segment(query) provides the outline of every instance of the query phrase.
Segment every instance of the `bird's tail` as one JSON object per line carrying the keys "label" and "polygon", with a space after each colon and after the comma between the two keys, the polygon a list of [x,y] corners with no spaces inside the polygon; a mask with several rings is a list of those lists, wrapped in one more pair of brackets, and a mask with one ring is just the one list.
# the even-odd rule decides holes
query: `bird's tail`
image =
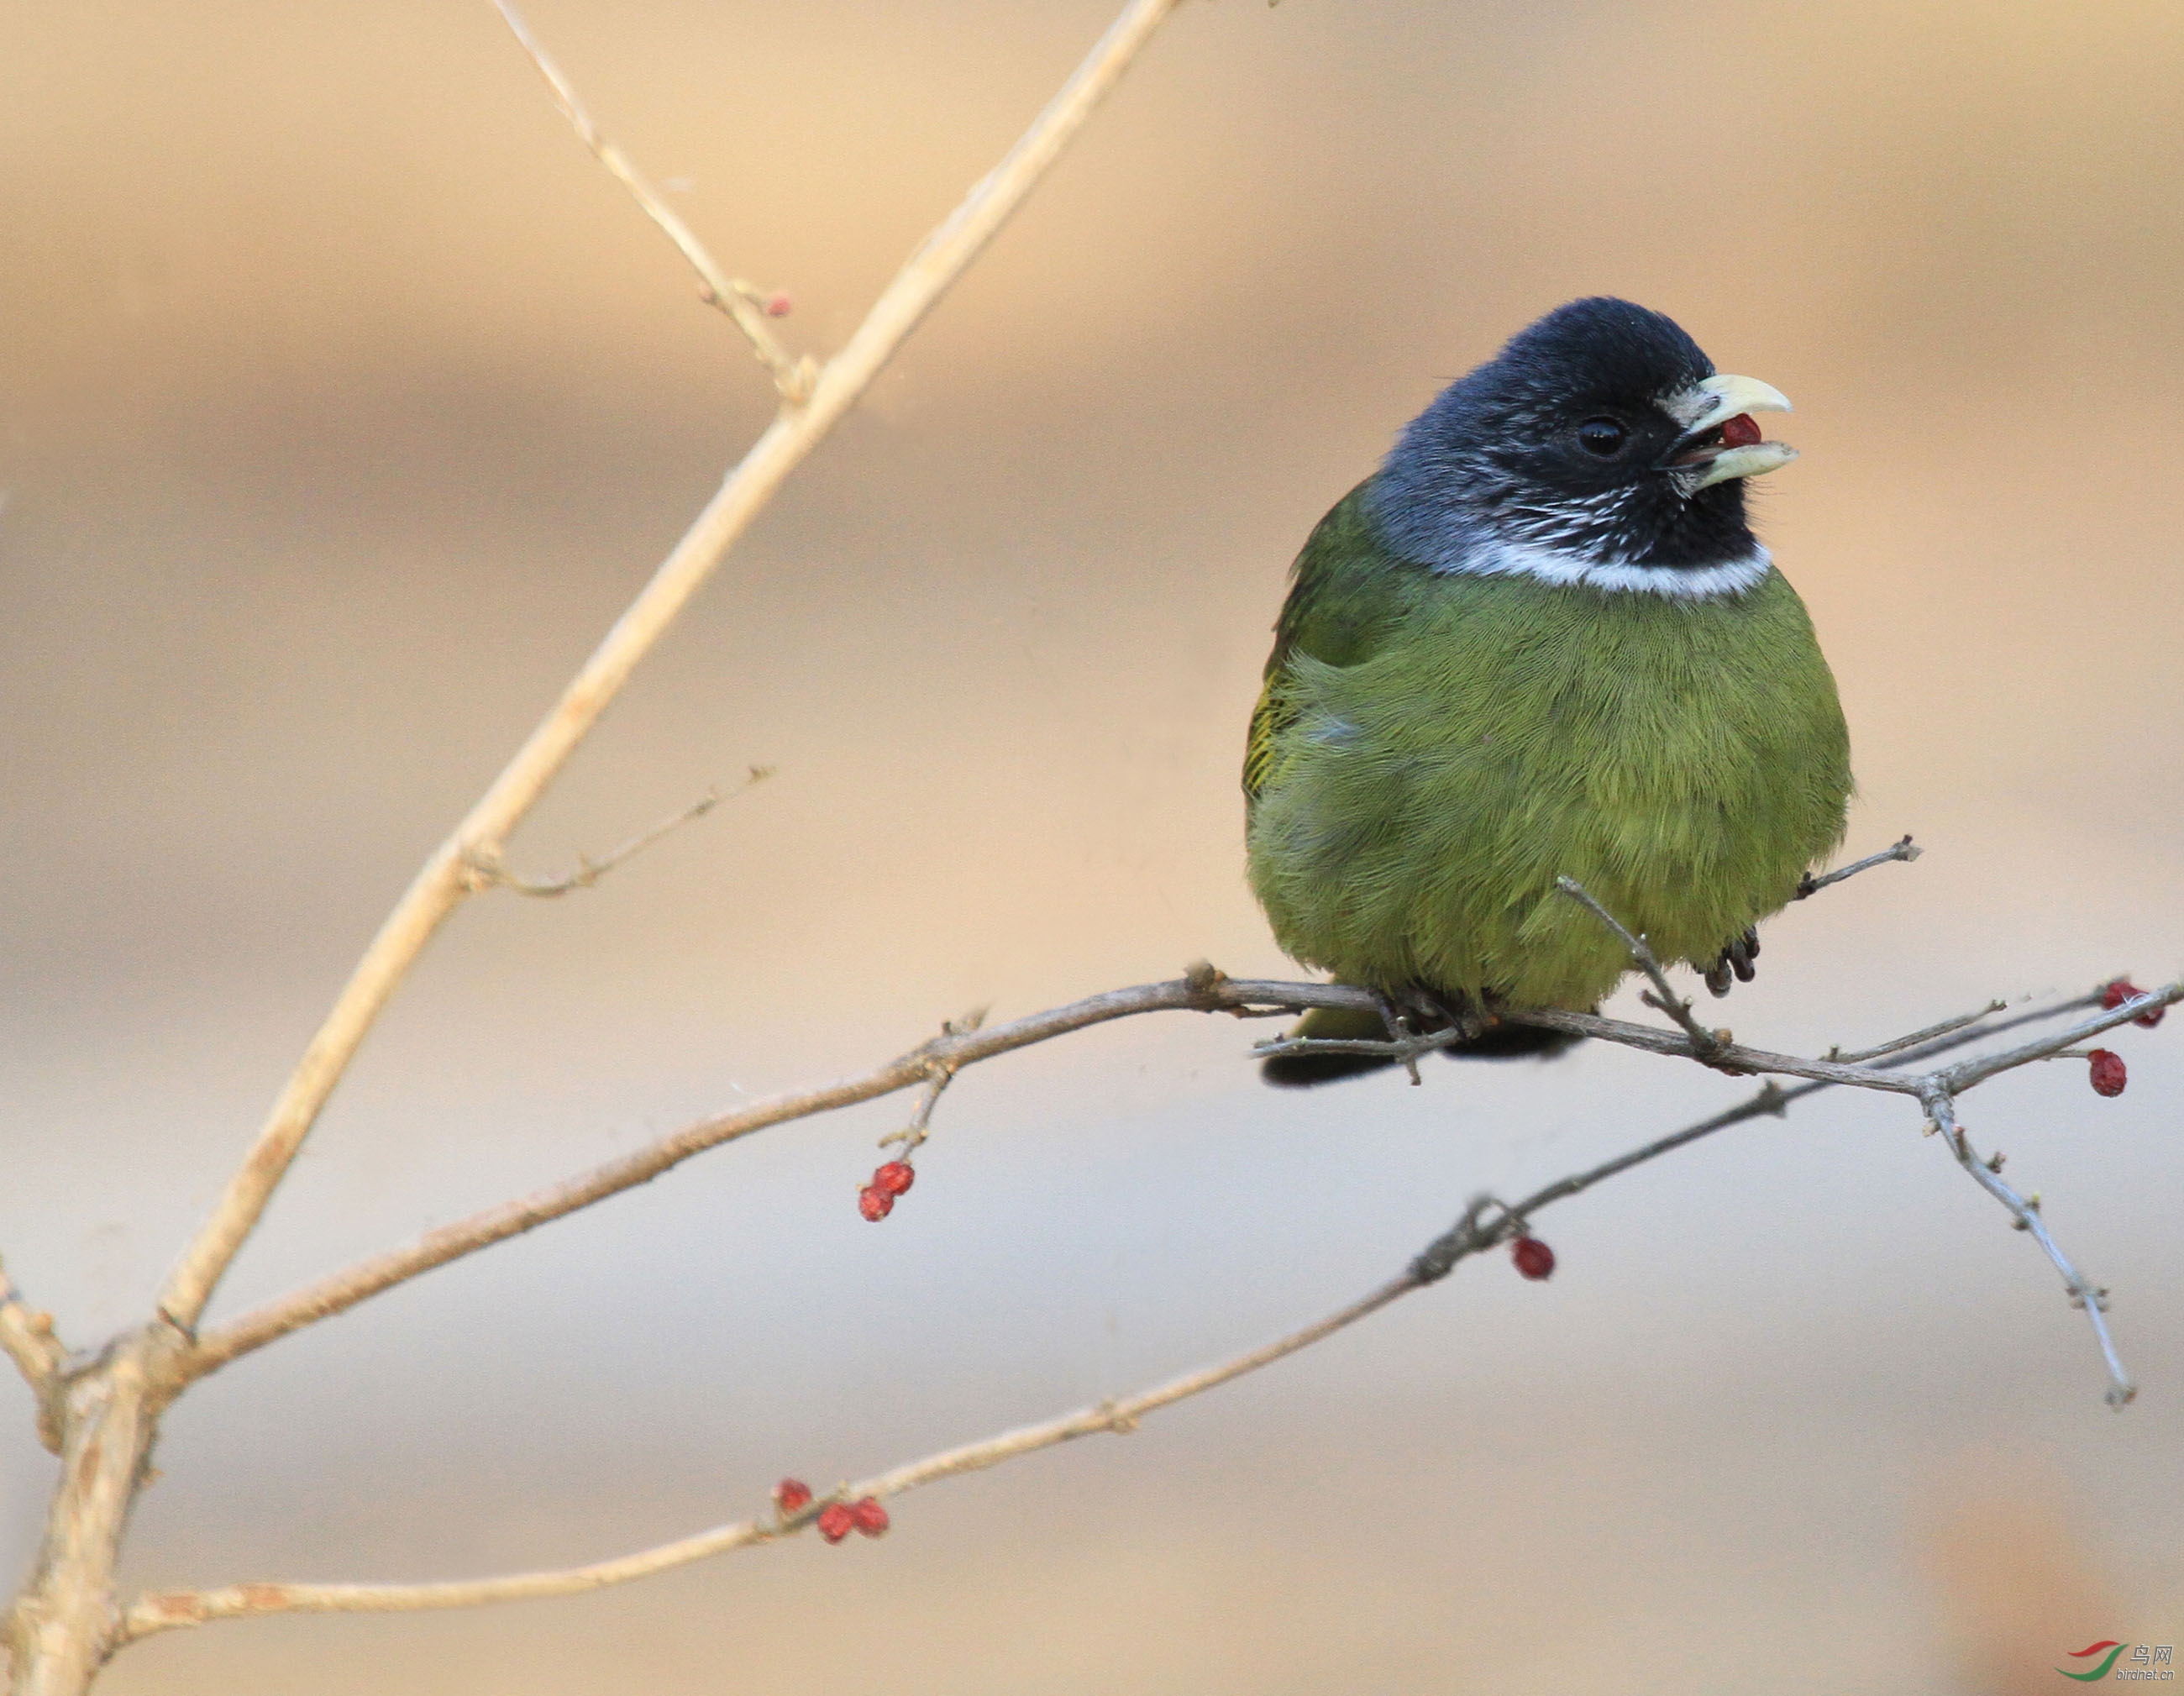
{"label": "bird's tail", "polygon": [[[1461,1040],[1440,1050],[1453,1059],[1491,1059],[1556,1057],[1581,1039],[1569,1034],[1496,1020],[1478,1035]],[[1367,1054],[1334,1053],[1276,1056],[1262,1062],[1262,1080],[1277,1087],[1310,1087],[1391,1067],[1398,1063],[1387,1057]],[[1378,1012],[1344,1007],[1313,1009],[1286,1035],[1293,1038],[1385,1041],[1390,1034]],[[1413,1012],[1407,1014],[1414,1029],[1424,1035],[1446,1029],[1446,1022]]]}

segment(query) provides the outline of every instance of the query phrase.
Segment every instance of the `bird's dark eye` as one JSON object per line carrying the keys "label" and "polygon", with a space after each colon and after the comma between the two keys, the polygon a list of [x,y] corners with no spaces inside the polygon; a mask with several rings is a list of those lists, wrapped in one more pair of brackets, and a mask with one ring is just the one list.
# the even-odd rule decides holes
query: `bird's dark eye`
{"label": "bird's dark eye", "polygon": [[1610,417],[1596,417],[1577,426],[1576,435],[1580,445],[1588,453],[1603,459],[1613,458],[1621,450],[1627,438],[1627,431],[1620,422]]}

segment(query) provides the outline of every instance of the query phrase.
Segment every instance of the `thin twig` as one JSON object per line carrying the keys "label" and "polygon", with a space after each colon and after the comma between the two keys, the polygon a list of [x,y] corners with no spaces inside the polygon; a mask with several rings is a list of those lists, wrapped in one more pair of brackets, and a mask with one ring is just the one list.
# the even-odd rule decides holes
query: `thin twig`
{"label": "thin twig", "polygon": [[194,1332],[208,1301],[254,1226],[379,1013],[433,935],[471,890],[474,859],[497,855],[646,656],[772,495],[862,395],[888,360],[1032,191],[1180,0],[1133,0],[1013,148],[911,254],[841,351],[824,365],[805,404],[778,416],[732,472],[702,513],[480,801],[426,862],[375,937],[283,1088],[244,1161],[170,1275],[159,1297],[160,1313],[185,1333]]}
{"label": "thin twig", "polygon": [[[1263,1040],[1251,1046],[1251,1058],[1259,1060],[1306,1054],[1321,1055],[1349,1054],[1381,1057],[1406,1065],[1425,1055],[1460,1045],[1469,1039],[1469,1033],[1452,1025],[1424,1034],[1412,1033],[1392,1038],[1324,1038],[1284,1035]],[[1290,1010],[1276,1009],[1272,1017]]]}
{"label": "thin twig", "polygon": [[2062,1252],[2042,1219],[2037,1197],[2025,1198],[1999,1176],[2000,1156],[1986,1160],[1981,1158],[1955,1119],[1953,1101],[1947,1090],[1936,1086],[1922,1097],[1933,1128],[1939,1131],[1958,1163],[2009,1212],[2017,1228],[2030,1233],[2062,1277],[2072,1304],[2086,1312],[2110,1379],[2104,1399],[2119,1411],[2133,1399],[2137,1392],[2120,1358],[2105,1319],[2106,1290],[2092,1285]]}
{"label": "thin twig", "polygon": [[1157,1011],[1272,1007],[1295,1012],[1308,1007],[1369,1004],[1363,992],[1337,985],[1239,981],[1216,973],[1106,992],[1005,1024],[937,1038],[863,1074],[744,1104],[732,1112],[694,1122],[645,1146],[566,1180],[429,1231],[407,1245],[360,1261],[202,1335],[185,1361],[191,1375],[200,1375],[299,1327],[331,1316],[398,1283],[642,1184],[704,1151],[780,1124],[832,1111],[930,1082],[936,1064],[951,1073],[970,1064],[1114,1019]]}
{"label": "thin twig", "polygon": [[498,11],[551,89],[556,103],[581,139],[609,172],[622,183],[648,217],[665,233],[699,276],[700,298],[723,311],[749,340],[756,358],[767,368],[783,399],[792,407],[808,399],[817,374],[816,361],[788,354],[766,324],[766,296],[746,281],[728,276],[719,267],[684,220],[669,207],[617,145],[604,136],[580,101],[571,82],[508,0],[493,0]]}
{"label": "thin twig", "polygon": [[[576,890],[590,888],[618,866],[714,809],[726,797],[715,787],[690,806],[623,843],[597,860],[579,855],[577,870],[558,879],[532,879],[514,872],[497,853],[489,862],[482,853],[472,856],[471,868],[481,887],[500,887],[526,896],[554,899]],[[730,795],[738,795],[773,774],[771,767],[754,767]]]}
{"label": "thin twig", "polygon": [[1791,899],[1803,900],[1821,890],[1877,866],[1895,862],[1911,862],[1919,857],[1924,851],[1916,845],[1908,833],[1889,848],[1817,878],[1808,872],[1800,880]]}
{"label": "thin twig", "polygon": [[[1128,1433],[1148,1414],[1225,1384],[1317,1343],[1446,1276],[1460,1261],[1518,1236],[1529,1216],[1595,1184],[1748,1118],[1782,1113],[1790,1096],[1769,1084],[1752,1102],[1564,1179],[1506,1207],[1485,1196],[1473,1200],[1456,1225],[1415,1257],[1402,1274],[1329,1315],[1258,1348],[1140,1392],[944,1451],[843,1487],[827,1498],[887,1497],[1100,1432]],[[217,1620],[292,1612],[404,1612],[457,1608],[571,1594],[626,1582],[741,1548],[777,1541],[810,1525],[822,1503],[785,1519],[772,1515],[736,1522],[605,1562],[479,1580],[409,1585],[259,1583],[144,1595],[126,1609],[120,1641]]]}
{"label": "thin twig", "polygon": [[[1687,1036],[1647,1025],[1563,1009],[1506,1010],[1501,1016],[1510,1022],[1588,1037],[1672,1057],[1696,1058],[1724,1073],[1786,1076],[1914,1096],[1937,1079],[1958,1094],[1995,1074],[2036,1060],[2150,1010],[2184,998],[2184,982],[2141,996],[2062,1032],[1998,1055],[1975,1057],[1933,1079],[1901,1073],[1904,1062],[1963,1045],[1960,1040],[1937,1040],[1924,1031],[1880,1046],[1887,1063],[1876,1065],[1782,1054],[1722,1040],[1713,1033],[1704,1053]],[[1251,1057],[1347,1053],[1401,1059],[1448,1046],[1462,1039],[1459,1033],[1444,1031],[1396,1041],[1366,1039],[1279,1038],[1254,1045]],[[1328,1006],[1375,1011],[1379,1002],[1369,993],[1338,987],[1262,983],[1250,986],[1266,1005],[1293,1009]],[[1988,1025],[1964,1027],[1962,1040],[1979,1040],[2083,1007],[2100,1005],[2098,991]]]}
{"label": "thin twig", "polygon": [[2015,1048],[1971,1057],[1932,1074],[1932,1085],[1953,1096],[1959,1096],[1986,1080],[2075,1045],[2087,1038],[2132,1021],[2144,1014],[2184,1001],[2184,979],[2153,990],[2145,991],[2112,1009],[2106,1009],[2059,1034]]}
{"label": "thin twig", "polygon": [[1831,1046],[1826,1058],[1852,1063],[1866,1062],[1915,1046],[1926,1040],[1964,1029],[2007,1008],[2006,1001],[1994,999],[1981,1009],[1951,1018],[1874,1047],[1846,1053]]}
{"label": "thin twig", "polygon": [[[1329,1317],[1265,1347],[1125,1400],[1110,1402],[945,1452],[846,1487],[833,1497],[893,1494],[1100,1431],[1128,1431],[1147,1414],[1218,1386],[1318,1342],[1446,1275],[1462,1259],[1517,1236],[1543,1208],[1721,1130],[1758,1117],[1781,1117],[1793,1102],[1841,1080],[1815,1079],[1786,1091],[1770,1080],[1750,1098],[1708,1119],[1548,1185],[1510,1205],[1481,1196],[1397,1278]],[[818,1504],[795,1516],[745,1520],[604,1563],[490,1579],[422,1585],[246,1585],[144,1596],[126,1610],[122,1640],[218,1619],[285,1612],[414,1611],[561,1595],[621,1583],[733,1549],[777,1540],[810,1524]],[[898,1089],[923,1078],[933,1096],[935,1060],[945,1062],[942,1077],[980,1058],[1158,1005],[1236,1013],[1262,1010],[1278,1001],[1323,1005],[1371,1005],[1355,992],[1337,999],[1340,986],[1238,982],[1201,965],[1178,982],[1120,991],[978,1034],[952,1020],[941,1038],[899,1063]],[[2034,1234],[2091,1316],[2111,1370],[2111,1400],[2127,1400],[2130,1391],[2100,1313],[2103,1293],[2081,1277],[2047,1234],[2036,1207],[1998,1180],[1999,1156],[1981,1163],[1953,1120],[1953,1102],[1924,1078],[1922,1099],[1952,1136],[1952,1153]],[[1886,1063],[1895,1069],[1994,1034],[1959,1019],[1908,1039]],[[2097,992],[2059,1005],[2031,1009],[1996,1028],[2018,1027],[2098,1001]],[[2181,985],[2116,1009],[2126,1018],[2184,996]],[[198,1370],[209,1370],[203,1357],[224,1347],[223,1332],[203,1339]],[[780,1104],[761,1104],[753,1110],[777,1123]],[[269,1338],[259,1336],[226,1350],[223,1359]]]}
{"label": "thin twig", "polygon": [[1624,943],[1633,962],[1652,983],[1652,990],[1641,992],[1641,1000],[1669,1015],[1689,1036],[1696,1057],[1708,1061],[1728,1043],[1726,1034],[1714,1031],[1696,1019],[1690,1001],[1676,995],[1662,965],[1643,935],[1634,934],[1576,880],[1565,876],[1556,879],[1558,890],[1585,906]]}
{"label": "thin twig", "polygon": [[[183,1364],[191,1376],[201,1375],[298,1329],[327,1318],[399,1283],[640,1185],[704,1151],[777,1125],[930,1083],[936,1063],[950,1072],[1093,1025],[1145,1013],[1188,1009],[1210,1013],[1300,1012],[1314,1007],[1374,1008],[1369,992],[1339,985],[1232,979],[1206,966],[1179,979],[1109,991],[999,1025],[941,1037],[857,1077],[745,1103],[733,1112],[696,1121],[642,1148],[565,1180],[430,1231],[407,1244],[354,1263],[200,1336]],[[1905,1065],[1970,1040],[2098,1001],[2098,994],[2053,1008],[2037,1009],[1986,1030],[1954,1033],[1874,1067],[1807,1060],[1730,1045],[1714,1063],[1724,1069],[1800,1077],[1817,1085],[1843,1085],[1916,1096],[1932,1080],[1903,1071]],[[1546,1012],[1522,1015],[1518,1021],[1601,1038],[1651,1052],[1691,1058],[1691,1045],[1674,1033],[1586,1014]],[[1255,1052],[1387,1052],[1393,1045],[1316,1039],[1255,1047]],[[2032,1048],[2068,1046],[2084,1035],[2075,1028]],[[2184,999],[2184,985],[2130,1004],[2141,1011],[2168,993]],[[1420,1053],[1450,1040],[1444,1035],[1412,1040]]]}

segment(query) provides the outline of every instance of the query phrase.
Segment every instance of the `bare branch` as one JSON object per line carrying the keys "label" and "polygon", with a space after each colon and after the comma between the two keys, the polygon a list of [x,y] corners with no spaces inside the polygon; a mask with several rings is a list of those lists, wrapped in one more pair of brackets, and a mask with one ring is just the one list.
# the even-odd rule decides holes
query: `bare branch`
{"label": "bare branch", "polygon": [[[1201,965],[1184,979],[1110,991],[989,1029],[961,1029],[962,1020],[942,1036],[861,1075],[763,1099],[680,1129],[651,1145],[554,1185],[426,1233],[408,1244],[356,1263],[202,1335],[184,1363],[190,1376],[203,1375],[293,1331],[333,1315],[387,1288],[649,1180],[699,1152],[781,1124],[836,1110],[922,1084],[933,1095],[936,1071],[950,1078],[967,1066],[1113,1019],[1163,1011],[1226,1012],[1245,1017],[1325,1007],[1375,1009],[1379,1003],[1368,991],[1338,985],[1234,979]],[[1919,1097],[1935,1079],[1903,1071],[1906,1064],[1987,1035],[2098,1001],[2097,993],[1983,1029],[1966,1029],[1928,1040],[1875,1067],[1806,1059],[1727,1044],[1710,1063],[1723,1071],[1802,1077],[1815,1086],[1842,1085]],[[1593,1015],[1544,1010],[1511,1018],[1674,1057],[1694,1057],[1688,1040],[1674,1033]],[[1257,1046],[1254,1052],[1393,1052],[1406,1045],[1313,1039]],[[2082,1025],[2020,1049],[2015,1065],[2081,1040]],[[2128,1002],[2098,1028],[2131,1018],[2166,996],[2184,999],[2184,985]],[[1423,1054],[1456,1039],[1446,1032],[1408,1040],[1409,1052]]]}
{"label": "bare branch", "polygon": [[1710,1062],[1728,1043],[1728,1034],[1710,1029],[1696,1018],[1690,1001],[1677,996],[1645,937],[1632,933],[1575,879],[1558,876],[1556,884],[1562,893],[1580,902],[1624,943],[1634,962],[1653,985],[1651,992],[1641,991],[1641,1001],[1669,1016],[1687,1034],[1695,1057]]}
{"label": "bare branch", "polygon": [[2105,1400],[2119,1412],[2132,1400],[2137,1392],[2121,1363],[2104,1318],[2108,1290],[2092,1286],[2059,1247],[2041,1216],[2039,1197],[2024,1197],[2000,1177],[2001,1156],[1981,1160],[1955,1119],[1952,1097],[1945,1089],[1935,1086],[1922,1097],[1930,1119],[1929,1129],[1939,1131],[1958,1164],[2010,1213],[2016,1228],[2029,1232],[2061,1275],[2073,1305],[2086,1312],[2110,1378]]}
{"label": "bare branch", "polygon": [[1853,1063],[1864,1062],[1914,1047],[1933,1038],[1961,1030],[2007,1008],[2007,1001],[1995,999],[1981,1009],[1941,1022],[1923,1029],[1868,1049],[1845,1053],[1832,1046],[1826,1058]]}
{"label": "bare branch", "polygon": [[355,1264],[201,1336],[187,1362],[191,1375],[200,1375],[304,1325],[331,1316],[386,1288],[655,1178],[695,1154],[779,1124],[841,1108],[931,1081],[936,1067],[951,1074],[965,1066],[1098,1024],[1145,1013],[1184,1009],[1211,1012],[1268,1007],[1293,1011],[1308,1007],[1369,1004],[1363,992],[1337,985],[1239,981],[1213,974],[1103,993],[1001,1025],[944,1035],[863,1074],[822,1086],[773,1096],[693,1124],[583,1174],[426,1233],[408,1245]]}
{"label": "bare branch", "polygon": [[[1920,1097],[1935,1087],[1957,1096],[2003,1072],[2037,1061],[2157,1008],[2184,1001],[2184,979],[2150,990],[2066,1029],[2013,1049],[1974,1057],[1930,1074],[1903,1075],[1898,1069],[1903,1059],[1919,1057],[1919,1053],[1899,1056],[1886,1067],[1805,1058],[1756,1049],[1733,1042],[1718,1043],[1709,1053],[1698,1053],[1688,1038],[1647,1027],[1591,1015],[1546,1008],[1504,1015],[1518,1022],[1596,1037],[1652,1052],[1696,1058],[1721,1071],[1797,1077]],[[2098,1005],[2098,991],[1987,1027],[1966,1027],[1966,1040],[1977,1040],[2078,1007]],[[1908,1044],[1926,1052],[1925,1032],[1915,1034],[1875,1051],[1886,1055]],[[1956,1044],[1944,1040],[1932,1044],[1932,1052]]]}
{"label": "bare branch", "polygon": [[55,1454],[61,1452],[61,1419],[67,1350],[55,1333],[52,1314],[25,1303],[0,1262],[0,1351],[11,1359],[33,1393],[38,1409],[37,1426],[41,1442]]}
{"label": "bare branch", "polygon": [[161,1314],[186,1332],[193,1331],[212,1293],[250,1233],[378,1014],[437,929],[471,888],[473,862],[500,854],[509,835],[536,803],[632,674],[770,497],[861,397],[888,360],[1028,195],[1180,0],[1133,0],[1006,156],[911,255],[842,350],[825,365],[803,406],[783,413],[762,434],[491,787],[422,868],[380,929],[280,1094],[248,1156],[170,1275],[160,1297]]}
{"label": "bare branch", "polygon": [[700,298],[724,312],[748,339],[758,360],[766,366],[784,403],[795,406],[807,399],[817,376],[816,364],[807,356],[800,360],[784,349],[766,325],[766,297],[750,283],[723,273],[683,220],[670,208],[618,147],[605,137],[579,100],[571,84],[508,0],[493,0],[493,3],[550,88],[558,105],[582,140],[609,172],[624,185],[648,217],[666,235],[699,276]]}
{"label": "bare branch", "polygon": [[[1110,993],[985,1031],[976,1017],[949,1022],[941,1037],[864,1079],[758,1104],[730,1119],[713,1120],[554,1191],[492,1212],[325,1281],[202,1340],[188,1369],[193,1375],[402,1278],[579,1205],[578,1190],[611,1194],[693,1152],[783,1120],[923,1081],[921,1119],[958,1068],[994,1055],[1132,1013],[1185,1007],[1249,1015],[1277,1007],[1373,1005],[1368,994],[1339,986],[1233,980],[1202,964],[1178,981]],[[1787,1091],[1769,1081],[1744,1102],[1506,1204],[1481,1196],[1398,1277],[1329,1317],[1254,1351],[1123,1400],[1112,1401],[948,1451],[841,1488],[829,1498],[889,1495],[1100,1431],[1128,1432],[1147,1414],[1217,1386],[1319,1341],[1449,1273],[1461,1260],[1521,1235],[1535,1213],[1739,1122],[1785,1113],[1794,1100],[1845,1081],[1875,1088],[1873,1068],[1840,1065]],[[421,1585],[248,1585],[144,1596],[126,1611],[122,1641],[218,1619],[288,1612],[416,1611],[562,1595],[617,1584],[800,1531],[820,1510],[818,1502],[795,1515],[741,1521],[604,1563],[495,1578]],[[2111,1374],[2110,1400],[2120,1407],[2131,1393],[2101,1314],[2105,1293],[2086,1281],[2052,1241],[2036,1208],[1999,1180],[2000,1156],[1981,1162],[1953,1119],[1953,1101],[1932,1074],[1888,1080],[1893,1092],[1916,1094],[1951,1140],[1952,1152],[2042,1245],[2092,1320]],[[1975,1028],[1993,1008],[1919,1032],[1880,1050],[1892,1071],[1995,1034],[2098,1002],[2099,992],[2032,1009],[1992,1028]],[[2182,984],[2135,998],[2103,1018],[2117,1024],[2184,996]],[[2075,1040],[2075,1029],[2010,1052],[2018,1065]],[[1681,1040],[1633,1025],[1624,1029],[1666,1044]]]}
{"label": "bare branch", "polygon": [[1894,862],[1911,862],[1919,857],[1924,851],[1916,845],[1908,833],[1891,847],[1817,878],[1808,873],[1802,878],[1792,898],[1801,900],[1876,866]]}
{"label": "bare branch", "polygon": [[[939,1060],[929,1063],[927,1085],[906,1128],[880,1137],[878,1146],[883,1149],[900,1143],[900,1157],[908,1160],[930,1135],[930,1118],[939,1098],[954,1078],[956,1067]],[[980,1029],[989,1009],[983,1007],[943,1024],[944,1037],[965,1035]]]}
{"label": "bare branch", "polygon": [[1455,1225],[1414,1258],[1402,1274],[1333,1314],[1254,1350],[1143,1392],[933,1454],[839,1488],[796,1513],[738,1521],[610,1560],[581,1566],[470,1581],[408,1585],[254,1583],[146,1595],[126,1609],[120,1642],[219,1620],[297,1612],[404,1612],[450,1609],[566,1595],[627,1582],[738,1548],[777,1541],[808,1526],[827,1500],[889,1496],[1097,1433],[1128,1434],[1148,1414],[1225,1384],[1315,1344],[1447,1275],[1460,1261],[1520,1236],[1529,1216],[1600,1181],[1750,1118],[1782,1113],[1791,1096],[1769,1084],[1747,1103],[1554,1183],[1508,1207],[1484,1196],[1474,1199]]}
{"label": "bare branch", "polygon": [[[617,846],[599,860],[580,855],[577,871],[557,879],[531,879],[512,871],[498,851],[488,860],[482,850],[472,856],[470,863],[476,887],[504,887],[521,895],[554,899],[577,889],[589,889],[616,868],[688,824],[706,815],[726,798],[715,788],[690,806]],[[738,795],[773,774],[771,767],[754,767],[732,795]]]}
{"label": "bare branch", "polygon": [[[2003,1072],[2072,1052],[2080,1040],[2184,1000],[2184,980],[2133,997],[2064,1029],[2008,1050],[1977,1056],[1933,1072],[1909,1073],[1908,1066],[1947,1050],[2105,1000],[2103,990],[1988,1026],[1982,1024],[2001,1002],[1866,1051],[1864,1058],[1884,1057],[1880,1067],[1770,1054],[1719,1038],[1702,1052],[1692,1039],[1592,1015],[1546,1010],[1512,1016],[1522,1022],[1610,1040],[1654,1052],[1693,1057],[1722,1071],[1792,1075],[1810,1080],[1801,1089],[1778,1094],[1780,1102],[1837,1084],[1915,1096],[1926,1107],[1930,1128],[1947,1129],[1958,1163],[2011,1211],[2020,1228],[2031,1232],[2064,1277],[2074,1303],[2087,1310],[2110,1375],[2107,1400],[2119,1409],[2136,1394],[2118,1357],[2102,1310],[2106,1292],[2091,1286],[2061,1252],[2038,1216],[2038,1198],[2024,1199],[2000,1179],[2002,1156],[1980,1160],[1953,1119],[1953,1096]],[[1296,1041],[1261,1046],[1260,1052],[1418,1052],[1452,1040],[1445,1033],[1438,1038],[1399,1043]],[[1759,1099],[1730,1111],[1736,1118],[1763,1110],[1765,1091]]]}
{"label": "bare branch", "polygon": [[[1919,1044],[1915,1049],[1892,1053],[1885,1063],[1885,1068],[1892,1069],[2024,1026],[2045,1022],[2101,1003],[2102,991],[2096,990],[2055,1001],[2043,1003],[1991,1024],[1978,1024]],[[1880,1052],[1889,1053],[1895,1045],[1883,1044]]]}
{"label": "bare branch", "polygon": [[2047,1057],[2149,1013],[2184,1001],[2184,980],[2178,980],[2157,990],[2146,991],[2048,1038],[1993,1054],[1975,1056],[1933,1074],[1932,1085],[1956,1096],[1992,1077]]}

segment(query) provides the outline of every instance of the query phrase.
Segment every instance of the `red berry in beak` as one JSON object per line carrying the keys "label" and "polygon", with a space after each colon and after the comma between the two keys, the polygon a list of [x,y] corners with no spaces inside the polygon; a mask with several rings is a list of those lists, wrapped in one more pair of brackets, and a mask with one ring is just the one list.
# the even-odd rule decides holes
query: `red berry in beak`
{"label": "red berry in beak", "polygon": [[2123,1093],[2127,1083],[2127,1071],[2125,1062],[2118,1053],[2106,1049],[2095,1049],[2089,1056],[2089,1078],[2094,1091],[2103,1097],[2114,1097]]}
{"label": "red berry in beak", "polygon": [[1721,426],[1721,437],[1724,448],[1732,449],[1758,444],[1763,439],[1761,429],[1749,415],[1740,414],[1730,418]]}

